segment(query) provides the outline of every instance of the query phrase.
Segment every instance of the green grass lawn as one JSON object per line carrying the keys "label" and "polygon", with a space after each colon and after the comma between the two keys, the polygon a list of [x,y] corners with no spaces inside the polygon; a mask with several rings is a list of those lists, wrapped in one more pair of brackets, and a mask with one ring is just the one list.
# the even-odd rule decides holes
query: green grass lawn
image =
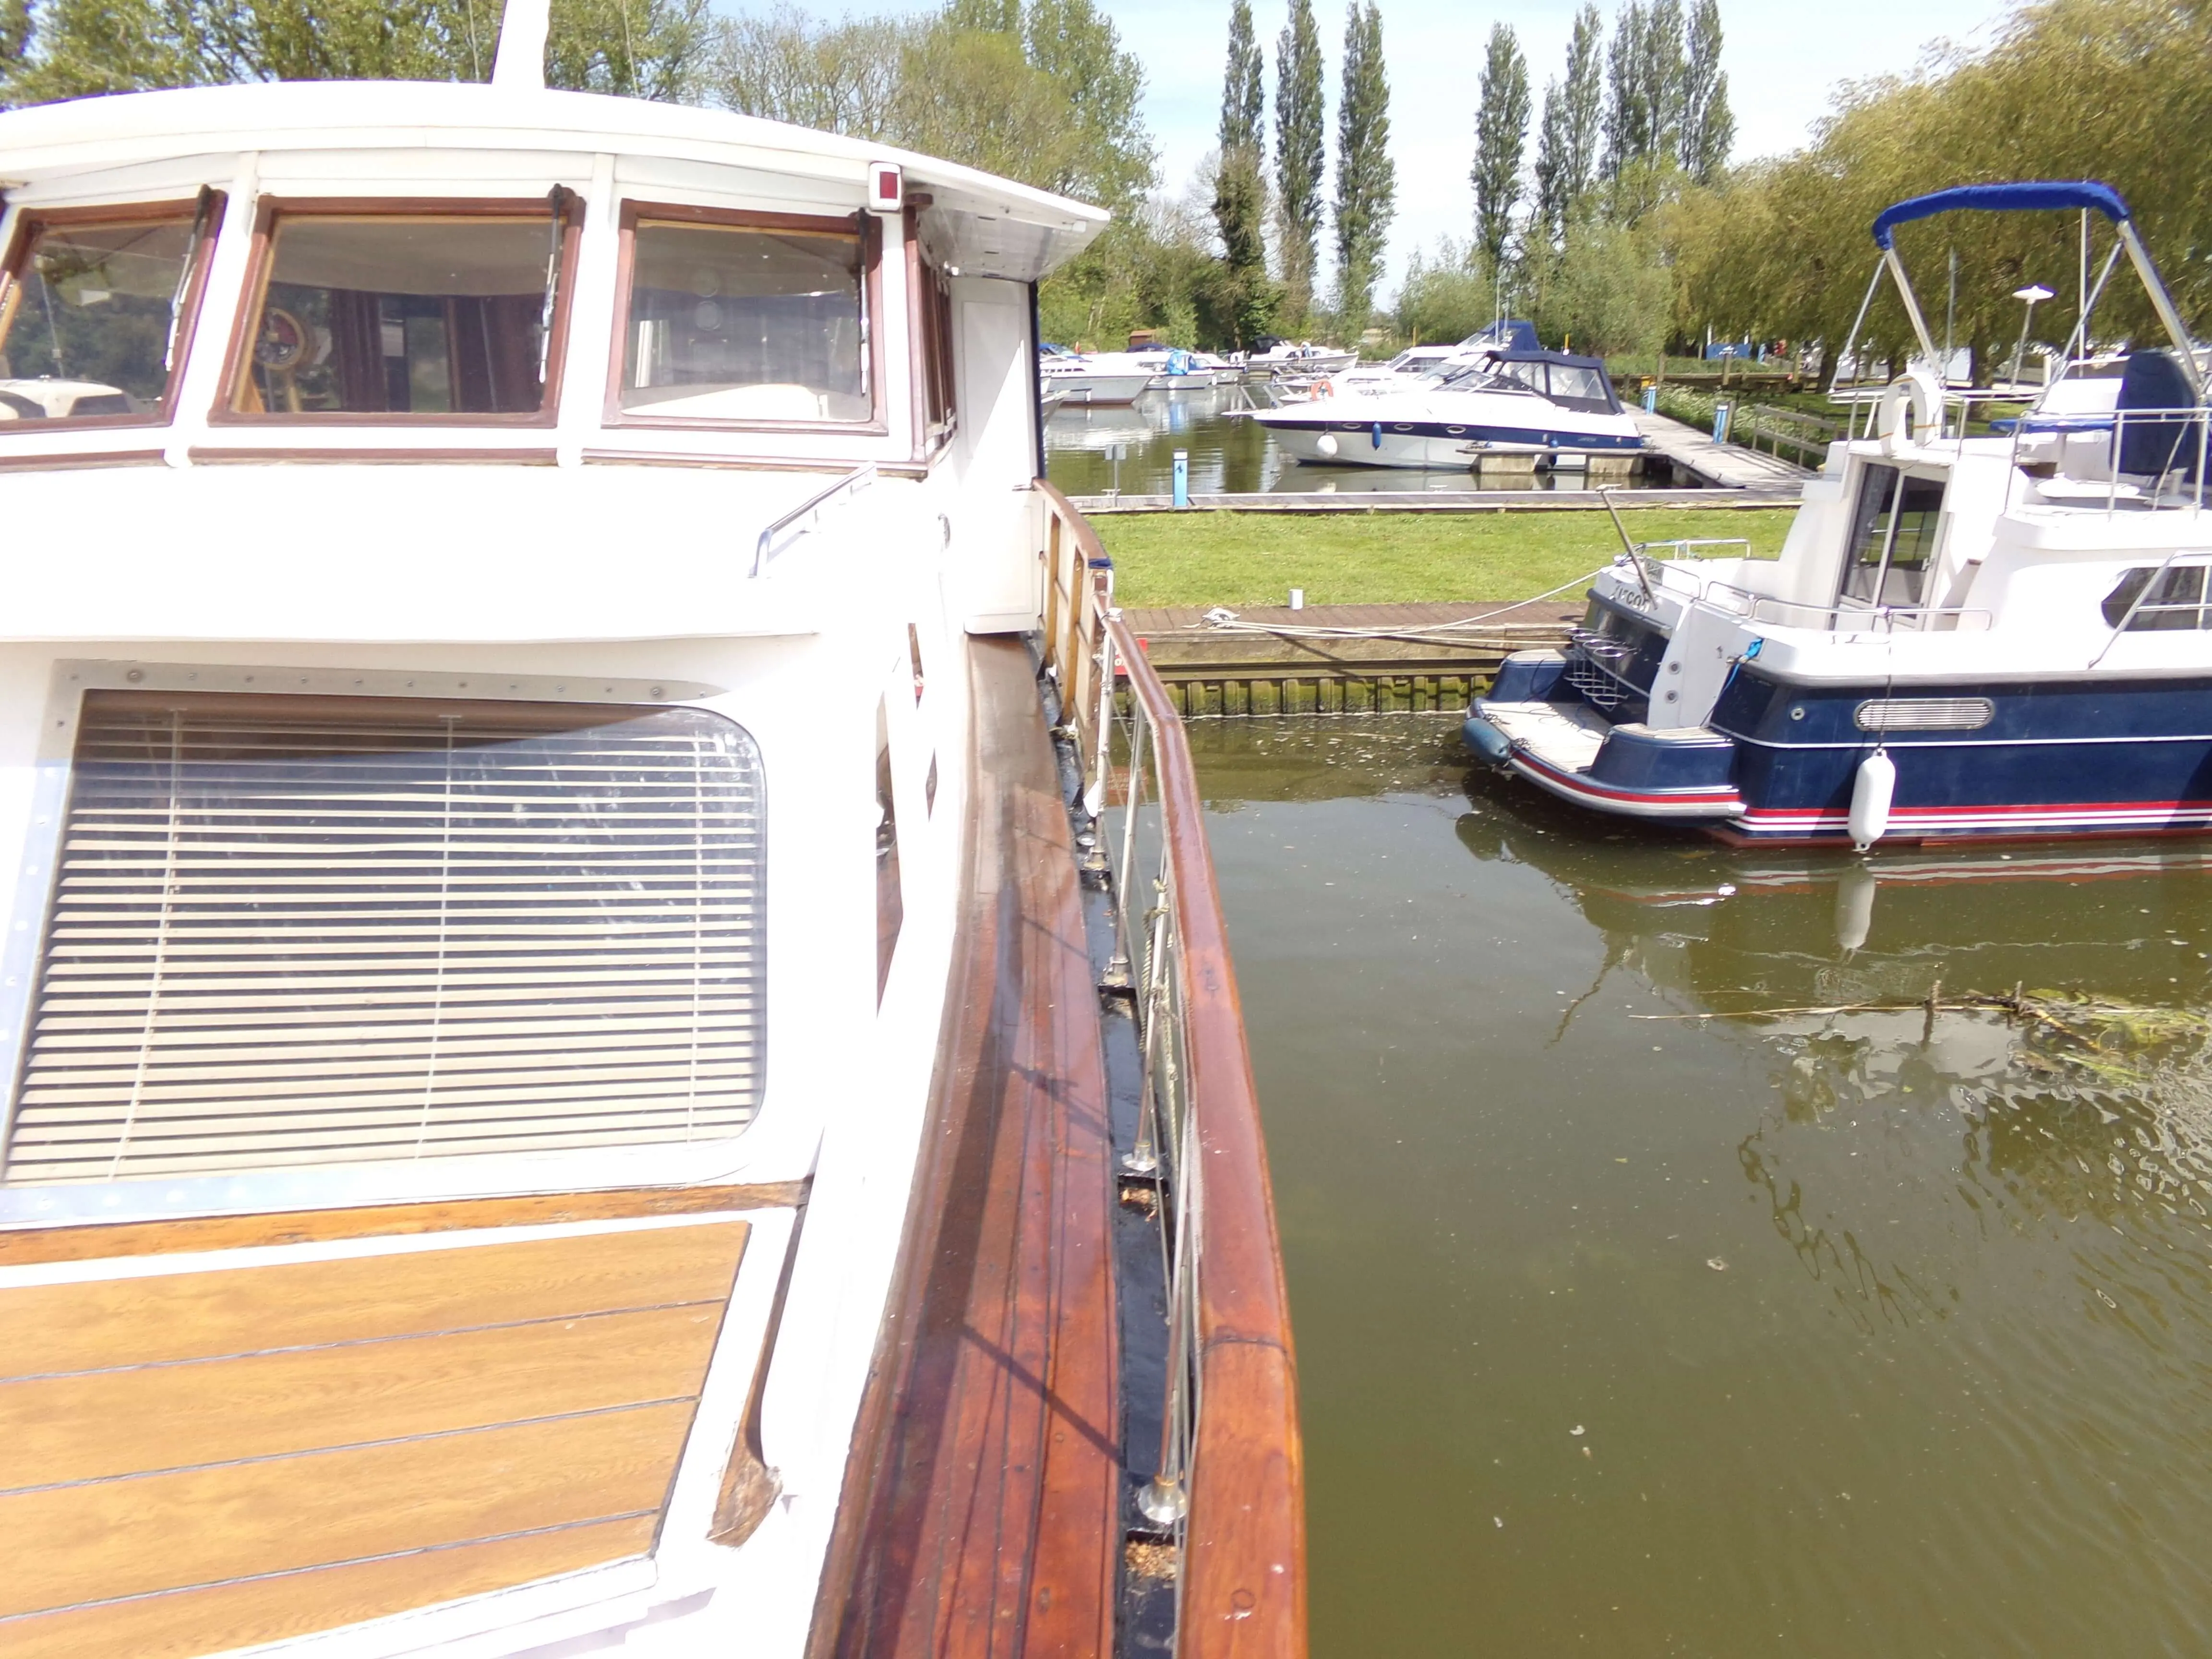
{"label": "green grass lawn", "polygon": [[[1312,605],[1520,599],[1567,583],[1607,563],[1620,547],[1613,523],[1603,510],[1279,514],[1205,511],[1098,515],[1092,520],[1115,565],[1115,600],[1124,606],[1281,605],[1296,585]],[[1747,538],[1758,556],[1778,554],[1795,509],[1637,508],[1622,512],[1631,536],[1640,543],[1687,538]]]}

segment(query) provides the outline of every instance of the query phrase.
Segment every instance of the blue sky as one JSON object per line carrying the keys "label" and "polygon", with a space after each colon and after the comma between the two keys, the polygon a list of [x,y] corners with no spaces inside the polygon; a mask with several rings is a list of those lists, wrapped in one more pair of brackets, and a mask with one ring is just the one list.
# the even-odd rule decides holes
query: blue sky
{"label": "blue sky", "polygon": [[[1577,0],[1524,0],[1523,3],[1477,7],[1426,0],[1381,0],[1391,93],[1392,148],[1397,167],[1398,210],[1390,243],[1391,287],[1413,248],[1470,232],[1473,117],[1482,52],[1492,24],[1502,21],[1515,28],[1528,61],[1539,108],[1544,81],[1559,73]],[[1930,46],[1945,40],[1968,46],[1987,43],[2013,8],[2006,0],[1852,0],[1846,18],[1802,0],[1722,0],[1725,61],[1739,129],[1737,160],[1787,150],[1802,143],[1839,82],[1911,70]],[[1215,139],[1230,0],[1102,0],[1125,41],[1147,68],[1146,118],[1161,151],[1161,184],[1179,195]],[[1340,0],[1315,0],[1327,52],[1333,129],[1337,63],[1343,25]],[[1268,52],[1271,95],[1273,41],[1286,13],[1285,0],[1254,0],[1256,26]],[[933,0],[860,0],[835,10],[910,12],[933,9]],[[767,9],[770,0],[717,0],[717,9],[735,13]],[[1614,0],[1598,0],[1609,15]]]}

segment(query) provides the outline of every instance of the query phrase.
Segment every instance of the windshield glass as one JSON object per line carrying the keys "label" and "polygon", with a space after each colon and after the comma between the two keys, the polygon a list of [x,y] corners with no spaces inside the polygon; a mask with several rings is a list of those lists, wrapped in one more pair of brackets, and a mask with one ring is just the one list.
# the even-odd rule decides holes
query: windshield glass
{"label": "windshield glass", "polygon": [[1611,389],[1603,373],[1595,368],[1555,364],[1550,366],[1550,396],[1557,402],[1592,409],[1610,410],[1613,405]]}
{"label": "windshield glass", "polygon": [[859,229],[817,230],[690,223],[658,223],[647,220],[635,233],[620,405],[624,412],[656,417],[733,421],[861,421],[873,414],[864,315],[865,262]]}
{"label": "windshield glass", "polygon": [[192,246],[193,210],[185,204],[173,218],[33,227],[21,257],[0,294],[0,422],[156,414],[169,386],[172,325]]}
{"label": "windshield glass", "polygon": [[232,399],[236,413],[301,416],[402,413],[433,416],[535,413],[544,405],[544,342],[562,223],[549,212],[529,216],[279,216],[252,332]]}

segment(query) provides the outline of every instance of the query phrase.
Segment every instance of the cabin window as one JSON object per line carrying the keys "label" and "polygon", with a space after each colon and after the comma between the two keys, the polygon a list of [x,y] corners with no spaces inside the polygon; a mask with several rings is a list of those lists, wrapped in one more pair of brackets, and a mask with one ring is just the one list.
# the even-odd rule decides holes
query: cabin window
{"label": "cabin window", "polygon": [[210,191],[198,202],[100,214],[74,212],[46,219],[27,215],[0,284],[0,433],[20,422],[162,420],[190,339],[190,324],[222,198]]}
{"label": "cabin window", "polygon": [[550,375],[575,215],[570,193],[557,190],[544,204],[471,211],[375,212],[272,211],[267,227],[250,329],[242,340],[228,408],[237,416],[433,418],[550,416]]}
{"label": "cabin window", "polygon": [[626,233],[626,303],[616,414],[622,418],[729,423],[863,422],[874,416],[872,368],[868,333],[866,234],[860,220],[727,222],[721,216],[672,219],[640,208]]}
{"label": "cabin window", "polygon": [[2128,570],[2101,604],[2106,623],[2118,629],[2124,621],[2126,631],[2195,631],[2212,627],[2212,610],[2206,607],[2207,566],[2181,565],[2165,568],[2139,568]]}
{"label": "cabin window", "polygon": [[5,1181],[18,1185],[718,1139],[741,1133],[761,1100],[763,1056],[763,775],[757,745],[736,724],[696,709],[610,705],[89,691],[82,708],[65,824],[7,1149]]}
{"label": "cabin window", "polygon": [[1876,465],[1865,468],[1852,520],[1850,542],[1839,597],[1872,605],[1910,608],[1920,605],[1929,562],[1934,556],[1945,491],[1943,480],[1915,477],[1895,467]]}

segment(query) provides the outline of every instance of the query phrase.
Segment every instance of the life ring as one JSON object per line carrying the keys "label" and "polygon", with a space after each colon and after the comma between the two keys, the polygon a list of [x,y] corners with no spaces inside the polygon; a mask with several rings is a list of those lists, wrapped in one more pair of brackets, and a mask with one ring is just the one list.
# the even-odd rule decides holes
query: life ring
{"label": "life ring", "polygon": [[[1875,428],[1883,454],[1896,455],[1900,450],[1923,442],[1940,430],[1942,391],[1932,375],[1917,368],[1899,376],[1885,389],[1876,411]],[[1906,419],[1909,409],[1909,432]]]}

